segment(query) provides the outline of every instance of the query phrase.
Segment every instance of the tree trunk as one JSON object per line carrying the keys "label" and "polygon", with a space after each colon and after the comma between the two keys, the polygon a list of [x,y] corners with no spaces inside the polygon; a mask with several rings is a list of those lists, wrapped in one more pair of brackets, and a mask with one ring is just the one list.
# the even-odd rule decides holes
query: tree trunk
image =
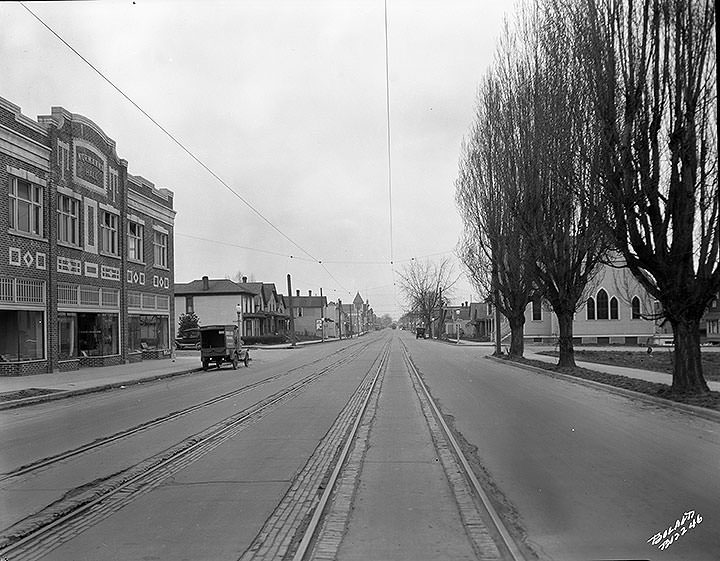
{"label": "tree trunk", "polygon": [[573,340],[573,312],[566,312],[558,315],[559,333],[559,358],[558,367],[563,368],[575,367]]}
{"label": "tree trunk", "polygon": [[709,389],[703,375],[702,368],[698,320],[676,320],[669,318],[674,334],[673,373],[672,388],[674,392],[698,395],[708,394]]}
{"label": "tree trunk", "polygon": [[524,353],[524,329],[525,317],[524,314],[519,316],[510,318],[509,321],[511,329],[511,342],[509,352],[510,356],[518,358],[522,357]]}

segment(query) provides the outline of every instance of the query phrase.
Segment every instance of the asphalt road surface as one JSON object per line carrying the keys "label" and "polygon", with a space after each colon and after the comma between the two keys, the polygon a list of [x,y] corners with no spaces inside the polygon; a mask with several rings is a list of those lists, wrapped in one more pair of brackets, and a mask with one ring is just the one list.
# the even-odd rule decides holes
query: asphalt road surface
{"label": "asphalt road surface", "polygon": [[[469,454],[473,466],[512,533],[540,558],[567,561],[598,559],[713,560],[720,558],[720,434],[717,423],[659,405],[654,405],[492,361],[487,347],[457,346],[415,338],[409,332],[387,331],[358,339],[298,349],[256,352],[251,368],[214,370],[135,387],[0,412],[0,540],[48,520],[74,503],[132,473],[147,474],[156,461],[181,447],[191,450],[210,427],[226,426],[238,416],[239,429],[211,437],[196,455],[158,470],[156,479],[118,494],[117,506],[89,508],[82,523],[68,525],[17,558],[65,560],[138,559],[272,559],[274,550],[262,549],[267,522],[278,519],[278,543],[291,540],[303,521],[302,503],[316,499],[302,495],[303,481],[322,476],[334,456],[347,417],[389,339],[396,353],[401,340]],[[474,550],[462,541],[448,488],[433,454],[431,441],[401,361],[395,355],[377,396],[366,452],[359,466],[358,485],[338,558],[363,558],[363,541],[375,538],[366,558],[381,554],[393,559],[444,559],[450,550],[471,559]],[[679,537],[662,551],[656,537],[692,511],[693,515],[674,531]],[[421,544],[437,535],[449,541],[441,548]],[[293,496],[287,513],[277,510]],[[396,541],[414,538],[413,548]],[[79,452],[65,458],[57,456],[69,450]]]}
{"label": "asphalt road surface", "polygon": [[[453,415],[455,427],[477,450],[476,456],[516,515],[528,542],[541,558],[566,561],[593,559],[720,560],[720,433],[718,424],[665,406],[649,404],[497,362],[484,357],[492,351],[486,347],[459,347],[435,342],[412,339],[405,334],[412,356],[445,414]],[[675,525],[684,513],[695,510],[703,519],[691,529],[687,520],[679,538],[662,551],[647,540]]]}

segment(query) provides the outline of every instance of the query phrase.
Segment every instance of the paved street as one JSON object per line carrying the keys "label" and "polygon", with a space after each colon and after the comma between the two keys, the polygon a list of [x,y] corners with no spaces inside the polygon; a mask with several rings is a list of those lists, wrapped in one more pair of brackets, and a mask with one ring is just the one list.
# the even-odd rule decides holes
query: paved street
{"label": "paved street", "polygon": [[[364,419],[366,447],[348,461],[357,476],[345,479],[346,519],[336,517],[343,504],[332,498],[328,510],[339,521],[340,537],[330,558],[341,559],[490,559],[468,537],[467,519],[440,455],[400,352],[403,343],[464,448],[472,467],[524,554],[559,561],[585,559],[716,560],[720,545],[716,522],[720,517],[720,435],[717,422],[486,359],[490,347],[457,346],[413,338],[411,333],[386,331],[357,339],[290,350],[257,350],[250,368],[210,370],[0,412],[0,493],[2,540],[50,520],[90,495],[111,490],[136,474],[141,480],[79,517],[82,524],[63,523],[61,531],[11,559],[280,559],[295,547],[322,491],[359,404],[369,375],[380,369],[382,350],[390,341],[388,360]],[[648,541],[691,510],[703,518],[663,551]],[[191,452],[156,471],[156,462],[181,448]],[[222,428],[202,444],[205,432]]]}
{"label": "paved street", "polygon": [[[717,423],[590,388],[484,359],[491,349],[480,347],[453,347],[411,340],[411,351],[435,398],[441,403],[444,412],[453,416],[457,430],[477,449],[477,458],[488,471],[502,494],[519,513],[519,523],[528,534],[528,541],[543,558],[569,561],[579,559],[717,559],[720,541],[716,520],[720,520],[720,481],[717,476],[720,465],[720,434]],[[703,515],[704,521],[663,552],[645,542],[692,508]]]}

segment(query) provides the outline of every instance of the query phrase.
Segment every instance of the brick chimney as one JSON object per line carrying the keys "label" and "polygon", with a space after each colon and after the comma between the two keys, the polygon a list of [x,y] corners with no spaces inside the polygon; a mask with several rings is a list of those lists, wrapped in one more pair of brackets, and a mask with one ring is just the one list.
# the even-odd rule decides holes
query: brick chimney
{"label": "brick chimney", "polygon": [[310,296],[312,296],[312,291],[310,290],[308,290],[308,296],[312,297]]}
{"label": "brick chimney", "polygon": [[203,276],[202,279],[202,286],[203,290],[209,290],[209,280],[208,276]]}
{"label": "brick chimney", "polygon": [[300,290],[298,290],[300,289],[296,290],[296,296],[299,297],[300,297]]}
{"label": "brick chimney", "polygon": [[247,278],[248,277],[244,276],[242,278],[242,283],[247,283]]}

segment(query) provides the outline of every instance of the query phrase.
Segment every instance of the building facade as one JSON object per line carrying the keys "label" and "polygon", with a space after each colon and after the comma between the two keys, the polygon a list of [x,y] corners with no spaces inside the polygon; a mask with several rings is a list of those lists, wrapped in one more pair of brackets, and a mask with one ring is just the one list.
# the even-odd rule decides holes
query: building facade
{"label": "building facade", "polygon": [[0,374],[22,374],[70,370],[169,356],[173,334],[173,238],[174,216],[172,191],[156,188],[147,180],[129,175],[127,162],[118,157],[114,141],[89,119],[57,107],[36,122],[22,115],[18,107],[0,98],[0,214],[0,344]]}
{"label": "building facade", "polygon": [[295,334],[307,337],[322,337],[323,322],[327,305],[327,298],[324,296],[313,296],[312,291],[308,291],[308,296],[301,296],[298,289],[296,295],[292,297],[290,304],[292,311]]}
{"label": "building facade", "polygon": [[[227,279],[211,279],[204,276],[199,280],[195,280],[188,283],[178,283],[175,287],[175,326],[179,323],[180,315],[187,313],[195,313],[201,326],[238,324],[242,316],[242,336],[252,335],[254,322],[253,314],[261,304],[261,296],[259,288],[246,285]],[[242,313],[237,313],[239,305]]]}

